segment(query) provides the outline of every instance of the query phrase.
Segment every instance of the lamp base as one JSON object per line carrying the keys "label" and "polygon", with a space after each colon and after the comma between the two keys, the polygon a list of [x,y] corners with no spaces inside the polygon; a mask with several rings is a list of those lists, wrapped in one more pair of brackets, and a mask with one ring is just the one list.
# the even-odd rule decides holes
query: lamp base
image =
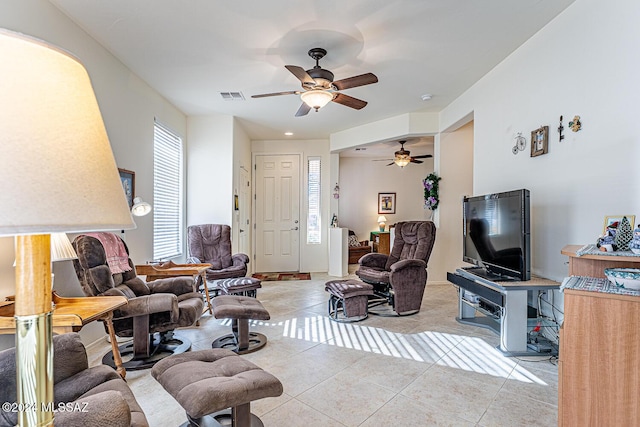
{"label": "lamp base", "polygon": [[385,230],[385,226],[380,226],[379,229],[380,232],[384,232]]}

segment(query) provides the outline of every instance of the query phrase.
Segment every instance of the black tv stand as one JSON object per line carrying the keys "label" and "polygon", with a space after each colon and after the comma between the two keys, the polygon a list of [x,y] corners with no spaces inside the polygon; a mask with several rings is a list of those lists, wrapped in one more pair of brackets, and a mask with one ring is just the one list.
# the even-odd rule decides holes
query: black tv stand
{"label": "black tv stand", "polygon": [[[500,335],[500,343],[497,348],[505,354],[511,356],[530,355],[536,353],[527,346],[527,292],[558,289],[561,283],[541,278],[533,277],[528,281],[505,280],[501,277],[496,280],[490,280],[477,275],[470,269],[464,268],[453,273],[447,272],[447,280],[459,287],[458,299],[459,303],[457,322],[490,329]],[[466,298],[465,291],[475,295],[474,299]]]}

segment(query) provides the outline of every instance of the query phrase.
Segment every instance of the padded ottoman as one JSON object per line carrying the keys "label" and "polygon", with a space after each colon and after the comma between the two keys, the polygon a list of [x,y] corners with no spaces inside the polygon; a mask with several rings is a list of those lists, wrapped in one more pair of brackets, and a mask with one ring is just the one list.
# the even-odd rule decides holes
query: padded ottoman
{"label": "padded ottoman", "polygon": [[212,348],[224,348],[229,349],[239,354],[246,354],[257,350],[266,345],[267,337],[261,333],[249,332],[248,319],[259,320],[269,320],[270,316],[268,312],[256,298],[236,295],[221,295],[213,299],[213,314],[216,319],[221,319],[228,318],[232,319],[232,333],[216,339],[212,344]]}
{"label": "padded ottoman", "polygon": [[182,426],[211,426],[218,425],[243,427],[263,426],[259,418],[250,413],[250,402],[261,398],[281,396],[284,387],[276,377],[234,353],[224,349],[210,349],[190,352],[168,357],[157,363],[151,371],[152,375],[163,387],[186,410],[188,422]]}
{"label": "padded ottoman", "polygon": [[[330,319],[339,322],[354,322],[363,320],[368,317],[368,297],[374,295],[373,286],[357,280],[351,279],[345,280],[333,280],[325,283],[325,290],[331,294],[328,303],[328,311]],[[342,317],[338,314],[342,311]]]}

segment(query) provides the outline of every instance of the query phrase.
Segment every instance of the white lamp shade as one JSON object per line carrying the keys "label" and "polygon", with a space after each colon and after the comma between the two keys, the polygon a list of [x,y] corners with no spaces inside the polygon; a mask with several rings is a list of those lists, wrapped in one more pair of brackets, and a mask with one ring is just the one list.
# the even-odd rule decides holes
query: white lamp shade
{"label": "white lamp shade", "polygon": [[301,96],[302,101],[308,105],[308,106],[317,110],[323,107],[333,99],[333,94],[325,90],[316,89],[318,90],[310,90],[302,93]]}
{"label": "white lamp shade", "polygon": [[387,220],[385,216],[380,216],[379,215],[377,223],[378,222],[379,223],[386,223]]}
{"label": "white lamp shade", "polygon": [[77,258],[77,254],[70,241],[66,233],[52,233],[51,236],[51,262],[70,260]]}
{"label": "white lamp shade", "polygon": [[4,64],[0,69],[0,165],[0,180],[2,187],[0,194],[0,235],[33,234],[46,234],[65,231],[72,232],[124,229],[135,228],[124,194],[106,132],[88,74],[80,62],[69,54],[38,40],[0,28],[0,56]]}
{"label": "white lamp shade", "polygon": [[144,216],[151,212],[152,208],[150,204],[144,201],[139,197],[135,197],[133,201],[133,205],[131,211],[134,216]]}

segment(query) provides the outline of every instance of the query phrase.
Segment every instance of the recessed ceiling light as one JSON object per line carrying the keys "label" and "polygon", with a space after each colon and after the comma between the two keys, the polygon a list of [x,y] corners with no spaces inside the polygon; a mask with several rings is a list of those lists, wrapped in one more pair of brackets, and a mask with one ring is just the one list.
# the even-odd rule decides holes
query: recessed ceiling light
{"label": "recessed ceiling light", "polygon": [[293,132],[285,132],[284,135],[288,136],[292,136],[293,134]]}
{"label": "recessed ceiling light", "polygon": [[431,99],[432,97],[432,95],[430,94],[423,94],[421,97],[421,98],[423,101],[427,101]]}

